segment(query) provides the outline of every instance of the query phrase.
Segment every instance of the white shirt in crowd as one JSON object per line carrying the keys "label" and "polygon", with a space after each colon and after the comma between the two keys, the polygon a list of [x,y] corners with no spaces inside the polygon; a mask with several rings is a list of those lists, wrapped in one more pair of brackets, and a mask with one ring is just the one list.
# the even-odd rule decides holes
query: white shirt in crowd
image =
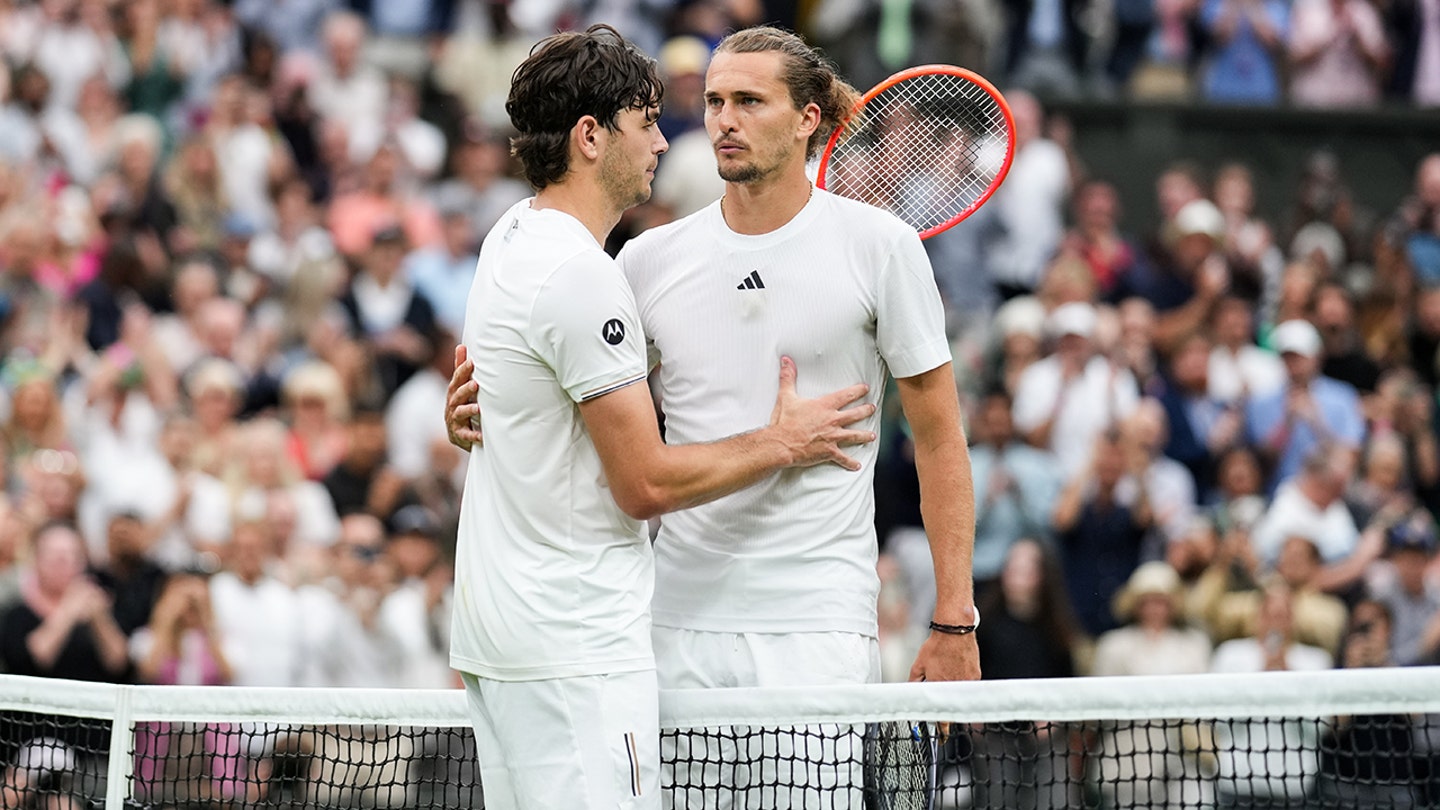
{"label": "white shirt in crowd", "polygon": [[1050,433],[1050,449],[1057,457],[1066,480],[1085,470],[1091,459],[1096,439],[1104,430],[1130,415],[1139,401],[1137,385],[1129,370],[1118,368],[1103,357],[1091,357],[1079,377],[1064,386],[1061,362],[1057,356],[1051,355],[1028,366],[1021,374],[1014,399],[1013,416],[1015,428],[1025,434],[1049,420],[1062,394],[1065,398]]}
{"label": "white shirt in crowd", "polygon": [[[658,375],[668,443],[679,444],[714,441],[767,424],[777,395],[780,357],[789,355],[796,364],[799,395],[813,397],[862,381],[871,385],[868,401],[880,403],[888,371],[898,377],[914,376],[950,361],[942,307],[927,257],[914,231],[887,212],[818,190],[802,210],[786,225],[765,235],[743,236],[728,229],[717,202],[680,221],[649,230],[628,242],[617,259],[633,289]],[[835,631],[875,636],[878,587],[872,480],[878,444],[847,449],[865,468],[859,475],[832,465],[781,471],[746,489],[704,505],[664,516],[656,543],[655,624],[687,630],[772,633]],[[878,416],[853,427],[877,428]]]}
{"label": "white shirt in crowd", "polygon": [[1322,509],[1306,497],[1294,481],[1288,481],[1280,486],[1267,511],[1251,530],[1251,545],[1262,560],[1272,563],[1278,559],[1280,551],[1286,540],[1293,536],[1305,537],[1313,542],[1325,562],[1332,563],[1345,558],[1353,552],[1359,539],[1359,530],[1343,500],[1339,499]]}
{"label": "white shirt in crowd", "polygon": [[225,641],[228,661],[233,669],[232,684],[238,686],[297,686],[300,682],[305,653],[302,616],[302,604],[295,591],[278,579],[265,574],[252,586],[229,571],[221,571],[210,581],[212,608],[220,635]]}
{"label": "white shirt in crowd", "polygon": [[1278,355],[1254,345],[1244,345],[1234,352],[1224,346],[1215,346],[1211,351],[1208,367],[1208,394],[1211,399],[1226,402],[1242,402],[1251,397],[1269,395],[1280,389],[1286,382],[1286,372],[1283,362]]}
{"label": "white shirt in crowd", "polygon": [[649,609],[653,580],[653,559],[645,525],[621,512],[605,483],[602,465],[576,404],[646,379],[644,339],[632,294],[618,268],[579,220],[554,209],[533,210],[528,200],[513,206],[485,239],[468,303],[464,341],[476,365],[474,377],[486,426],[486,443],[471,452],[461,511],[456,567],[451,663],[458,670],[494,680],[509,681],[575,677],[653,669]]}

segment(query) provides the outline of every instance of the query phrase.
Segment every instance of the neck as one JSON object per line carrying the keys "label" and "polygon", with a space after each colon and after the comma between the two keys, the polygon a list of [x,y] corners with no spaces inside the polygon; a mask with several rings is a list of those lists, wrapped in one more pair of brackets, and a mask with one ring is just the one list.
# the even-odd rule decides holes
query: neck
{"label": "neck", "polygon": [[610,232],[618,222],[623,211],[615,206],[604,193],[597,193],[598,185],[582,184],[574,182],[563,182],[548,186],[537,193],[531,205],[532,209],[539,210],[553,209],[573,216],[583,224],[599,244],[604,245]]}
{"label": "neck", "polygon": [[776,230],[788,223],[802,210],[813,194],[813,187],[805,176],[803,163],[798,163],[794,168],[784,170],[783,175],[769,182],[743,183],[727,182],[726,191],[721,200],[721,210],[728,227],[737,233],[748,235],[760,235]]}

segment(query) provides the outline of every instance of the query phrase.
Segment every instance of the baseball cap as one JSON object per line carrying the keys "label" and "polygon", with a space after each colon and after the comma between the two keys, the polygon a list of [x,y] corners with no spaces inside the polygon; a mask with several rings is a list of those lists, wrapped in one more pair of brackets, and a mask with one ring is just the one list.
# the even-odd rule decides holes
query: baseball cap
{"label": "baseball cap", "polygon": [[1390,550],[1408,549],[1422,552],[1428,555],[1436,551],[1437,545],[1436,528],[1431,520],[1418,515],[1410,519],[1399,522],[1389,528],[1385,535]]}
{"label": "baseball cap", "polygon": [[430,510],[423,506],[412,504],[397,510],[390,520],[392,534],[397,536],[406,535],[418,535],[432,540],[437,539],[440,533],[439,522]]}
{"label": "baseball cap", "polygon": [[1054,336],[1076,335],[1087,338],[1093,336],[1098,320],[1094,307],[1087,303],[1079,302],[1072,302],[1060,306],[1050,314],[1048,325],[1050,333]]}
{"label": "baseball cap", "polygon": [[1173,234],[1177,238],[1193,235],[1205,235],[1217,240],[1223,239],[1225,231],[1225,220],[1218,208],[1210,200],[1201,199],[1192,201],[1182,207],[1176,215],[1173,222]]}
{"label": "baseball cap", "polygon": [[1279,324],[1271,334],[1271,345],[1278,354],[1293,353],[1308,357],[1314,357],[1319,354],[1322,346],[1320,335],[1311,323],[1305,320],[1293,319]]}

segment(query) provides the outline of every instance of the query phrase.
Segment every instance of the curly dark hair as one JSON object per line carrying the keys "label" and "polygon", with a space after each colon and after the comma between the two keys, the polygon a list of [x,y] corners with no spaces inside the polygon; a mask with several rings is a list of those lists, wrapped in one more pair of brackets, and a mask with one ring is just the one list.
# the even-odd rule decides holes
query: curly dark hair
{"label": "curly dark hair", "polygon": [[787,87],[794,107],[798,110],[813,102],[819,107],[821,115],[820,124],[807,142],[807,159],[813,159],[818,155],[832,133],[847,117],[860,100],[861,94],[840,76],[835,66],[816,49],[808,45],[797,34],[772,26],[757,26],[735,32],[723,38],[716,48],[716,53],[757,53],[776,52],[781,54],[785,63],[782,78]]}
{"label": "curly dark hair", "polygon": [[614,132],[620,113],[627,109],[646,110],[659,107],[663,97],[663,87],[655,61],[628,42],[611,26],[597,23],[583,32],[563,32],[540,41],[514,73],[505,109],[519,135],[511,139],[512,153],[522,161],[527,181],[538,191],[561,180],[569,170],[568,134],[580,118],[592,115],[601,125]]}

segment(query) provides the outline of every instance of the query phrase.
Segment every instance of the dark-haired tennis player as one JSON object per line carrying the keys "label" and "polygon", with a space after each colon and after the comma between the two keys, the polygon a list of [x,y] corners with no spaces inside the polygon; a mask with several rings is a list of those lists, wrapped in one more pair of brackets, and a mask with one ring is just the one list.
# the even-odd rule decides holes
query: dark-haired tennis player
{"label": "dark-haired tennis player", "polygon": [[656,161],[667,145],[656,124],[662,92],[653,62],[604,25],[543,40],[515,73],[506,108],[518,133],[513,145],[537,194],[509,210],[486,238],[467,306],[464,342],[475,359],[474,378],[488,428],[486,444],[470,460],[461,515],[451,661],[463,675],[474,723],[487,807],[497,810],[658,808],[658,707],[649,615],[654,562],[642,519],[728,494],[788,467],[823,464],[860,469],[840,448],[874,440],[872,431],[847,427],[873,416],[874,405],[846,406],[867,393],[861,384],[809,401],[796,396],[794,364],[775,356],[767,362],[781,370],[770,408],[752,424],[712,442],[669,447],[661,441],[646,380],[645,337],[631,288],[600,246],[624,210],[647,199]]}

